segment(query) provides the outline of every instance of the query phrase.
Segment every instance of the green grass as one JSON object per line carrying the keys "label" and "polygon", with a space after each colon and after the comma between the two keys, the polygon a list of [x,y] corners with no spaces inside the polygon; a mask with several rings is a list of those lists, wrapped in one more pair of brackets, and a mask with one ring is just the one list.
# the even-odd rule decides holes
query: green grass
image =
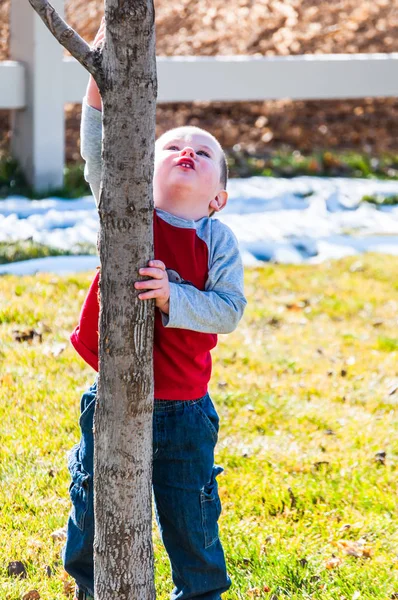
{"label": "green grass", "polygon": [[366,195],[362,198],[362,202],[367,202],[373,204],[377,206],[394,206],[398,204],[398,195],[382,196],[384,195],[374,195],[372,196]]}
{"label": "green grass", "polygon": [[228,161],[231,177],[238,177],[253,175],[281,177],[293,177],[301,175],[337,177],[353,177],[375,179],[398,179],[398,156],[392,153],[376,156],[352,150],[331,151],[319,149],[306,154],[290,148],[274,150],[270,150],[260,155],[251,155],[245,149],[234,149],[228,152]]}
{"label": "green grass", "polygon": [[[233,585],[225,600],[253,598],[339,600],[388,600],[398,593],[398,541],[397,516],[398,416],[397,364],[398,350],[397,301],[398,259],[386,256],[365,254],[358,269],[358,256],[314,266],[269,265],[246,272],[247,311],[236,333],[221,337],[215,353],[211,392],[222,422],[215,460],[226,469],[218,480],[223,509],[219,526]],[[66,453],[79,439],[78,419],[80,394],[93,381],[93,373],[68,345],[68,336],[75,324],[92,274],[63,277],[48,275],[19,278],[12,276],[0,277],[0,419],[2,423],[0,450],[0,599],[19,600],[28,590],[37,589],[42,600],[64,599],[64,577],[60,556],[62,542],[51,539],[51,532],[65,525],[70,506]],[[166,600],[172,587],[167,556],[154,526],[157,598]],[[14,341],[13,329],[40,329],[44,338],[22,343]],[[7,564],[18,559],[26,565],[28,578],[20,580],[7,576]],[[361,540],[369,557],[347,555],[343,545]],[[50,579],[43,570],[49,565],[54,573]],[[338,565],[328,562],[335,555]]]}
{"label": "green grass", "polygon": [[97,254],[95,245],[88,243],[80,243],[75,245],[72,251],[69,251],[56,248],[39,243],[31,239],[21,240],[13,242],[0,242],[0,264],[6,264],[31,259],[41,258],[50,256],[75,255],[79,254],[86,255],[88,254],[93,255]]}

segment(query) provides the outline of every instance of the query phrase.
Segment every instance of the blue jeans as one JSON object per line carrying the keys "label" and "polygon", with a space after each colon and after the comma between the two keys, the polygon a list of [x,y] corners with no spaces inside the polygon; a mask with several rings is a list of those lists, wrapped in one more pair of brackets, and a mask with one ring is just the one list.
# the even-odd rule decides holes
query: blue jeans
{"label": "blue jeans", "polygon": [[[186,401],[155,400],[153,418],[153,489],[155,512],[160,534],[170,560],[174,586],[170,600],[220,600],[221,596],[232,584],[227,574],[224,554],[218,533],[218,520],[221,510],[216,477],[224,469],[214,464],[214,449],[218,438],[219,418],[208,393],[202,398]],[[93,567],[94,518],[93,511],[93,421],[97,387],[96,381],[82,396],[80,417],[81,441],[71,449],[68,459],[68,466],[72,479],[69,490],[72,506],[67,525],[67,538],[62,554],[65,570],[75,579],[79,589],[93,595],[94,582]]]}

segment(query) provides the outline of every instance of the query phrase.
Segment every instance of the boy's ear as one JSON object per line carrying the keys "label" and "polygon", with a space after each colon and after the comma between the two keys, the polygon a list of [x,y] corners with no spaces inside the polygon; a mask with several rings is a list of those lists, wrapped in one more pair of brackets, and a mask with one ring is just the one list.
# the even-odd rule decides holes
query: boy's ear
{"label": "boy's ear", "polygon": [[226,190],[221,190],[214,199],[210,202],[209,206],[209,210],[213,212],[218,212],[224,208],[227,202],[228,198],[228,194]]}

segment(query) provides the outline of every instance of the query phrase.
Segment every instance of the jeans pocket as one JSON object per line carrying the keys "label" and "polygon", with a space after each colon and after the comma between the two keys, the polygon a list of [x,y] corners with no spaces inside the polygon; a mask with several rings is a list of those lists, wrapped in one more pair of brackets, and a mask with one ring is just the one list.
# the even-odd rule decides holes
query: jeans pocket
{"label": "jeans pocket", "polygon": [[216,444],[218,439],[219,423],[219,417],[209,395],[206,395],[201,401],[196,403],[193,405],[202,418],[205,424],[210,431],[214,442]]}
{"label": "jeans pocket", "polygon": [[201,490],[201,503],[202,523],[204,535],[204,547],[208,548],[217,541],[219,537],[218,524],[218,520],[221,513],[221,502],[218,493],[218,486],[216,478],[224,469],[220,466],[214,464],[210,480]]}
{"label": "jeans pocket", "polygon": [[80,444],[76,444],[71,450],[68,456],[68,469],[71,475],[72,480],[69,487],[69,492],[72,503],[72,507],[71,518],[82,532],[84,529],[84,523],[89,504],[89,494],[90,476],[83,468],[80,458]]}

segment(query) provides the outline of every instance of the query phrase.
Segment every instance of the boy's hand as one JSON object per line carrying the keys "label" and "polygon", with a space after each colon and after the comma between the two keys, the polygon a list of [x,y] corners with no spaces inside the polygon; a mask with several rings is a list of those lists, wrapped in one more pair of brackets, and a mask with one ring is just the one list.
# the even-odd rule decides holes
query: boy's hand
{"label": "boy's hand", "polygon": [[91,46],[92,48],[96,48],[100,46],[103,43],[105,35],[105,20],[104,16],[101,20],[100,26],[97,32],[93,42]]}
{"label": "boy's hand", "polygon": [[165,264],[161,261],[157,260],[153,260],[148,263],[149,267],[139,269],[139,275],[151,277],[153,278],[145,281],[139,281],[135,282],[134,287],[137,289],[151,290],[140,294],[137,296],[141,300],[145,300],[155,298],[157,307],[166,314],[169,314],[169,308],[170,286]]}
{"label": "boy's hand", "polygon": [[[86,97],[88,105],[100,111],[102,110],[102,102],[99,90],[94,78],[90,75],[89,81],[86,93]],[[102,46],[104,42],[105,34],[105,20],[106,19],[102,18],[100,26],[91,47],[94,49]]]}

